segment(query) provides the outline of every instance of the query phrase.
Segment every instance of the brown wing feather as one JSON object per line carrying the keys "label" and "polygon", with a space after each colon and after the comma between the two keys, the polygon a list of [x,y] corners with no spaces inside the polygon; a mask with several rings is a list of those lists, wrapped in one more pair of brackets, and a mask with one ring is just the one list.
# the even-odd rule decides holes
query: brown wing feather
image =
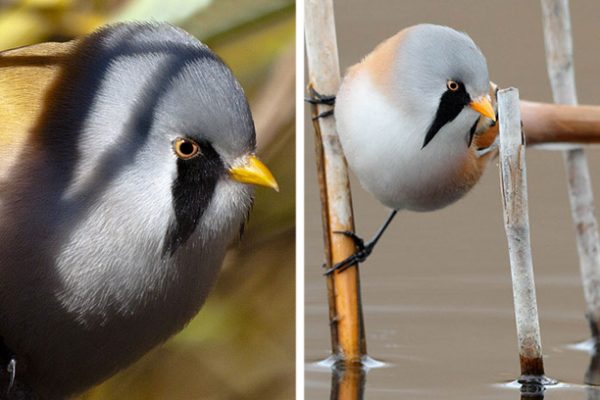
{"label": "brown wing feather", "polygon": [[46,109],[46,103],[52,99],[47,94],[59,75],[66,62],[66,58],[72,51],[76,42],[65,43],[46,43],[0,52],[0,180],[5,177],[10,169],[21,154],[36,123]]}

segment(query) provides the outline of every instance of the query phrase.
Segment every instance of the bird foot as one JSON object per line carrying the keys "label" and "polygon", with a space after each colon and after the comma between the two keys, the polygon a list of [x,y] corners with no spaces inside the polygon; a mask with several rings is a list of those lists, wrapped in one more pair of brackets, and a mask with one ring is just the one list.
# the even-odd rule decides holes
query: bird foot
{"label": "bird foot", "polygon": [[353,232],[349,231],[337,231],[333,233],[342,234],[352,239],[356,247],[357,251],[348,257],[344,260],[334,265],[325,272],[325,275],[329,275],[336,271],[342,272],[346,269],[351,266],[365,261],[372,252],[375,245],[374,241],[365,244],[363,239],[358,236]]}
{"label": "bird foot", "polygon": [[[310,104],[317,105],[324,105],[335,106],[336,95],[323,95],[318,92],[312,87],[309,89],[310,97],[305,98],[305,101]],[[335,110],[331,109],[318,114],[317,116],[313,117],[313,121],[320,118],[324,118],[333,115],[334,111]]]}

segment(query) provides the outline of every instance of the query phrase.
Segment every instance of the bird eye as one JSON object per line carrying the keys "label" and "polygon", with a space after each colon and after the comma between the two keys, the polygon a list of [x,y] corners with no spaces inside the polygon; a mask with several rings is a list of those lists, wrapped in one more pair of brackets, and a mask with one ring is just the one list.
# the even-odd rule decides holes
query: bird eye
{"label": "bird eye", "polygon": [[448,89],[452,91],[456,91],[459,89],[460,85],[459,83],[453,80],[449,80],[447,83],[447,85]]}
{"label": "bird eye", "polygon": [[182,138],[179,138],[174,141],[173,146],[175,152],[178,157],[183,160],[187,160],[192,158],[196,156],[200,153],[200,148],[198,144],[191,140]]}

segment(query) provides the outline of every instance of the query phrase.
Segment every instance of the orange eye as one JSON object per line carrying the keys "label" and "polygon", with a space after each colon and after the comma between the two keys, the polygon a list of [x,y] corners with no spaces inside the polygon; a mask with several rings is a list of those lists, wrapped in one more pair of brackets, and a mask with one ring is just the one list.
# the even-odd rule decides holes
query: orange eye
{"label": "orange eye", "polygon": [[453,80],[449,80],[447,83],[447,85],[448,89],[452,91],[456,91],[459,89],[460,85],[459,83]]}
{"label": "orange eye", "polygon": [[183,160],[187,160],[192,158],[196,156],[200,153],[200,148],[198,144],[191,140],[182,138],[178,138],[173,142],[173,146],[175,153],[179,158]]}

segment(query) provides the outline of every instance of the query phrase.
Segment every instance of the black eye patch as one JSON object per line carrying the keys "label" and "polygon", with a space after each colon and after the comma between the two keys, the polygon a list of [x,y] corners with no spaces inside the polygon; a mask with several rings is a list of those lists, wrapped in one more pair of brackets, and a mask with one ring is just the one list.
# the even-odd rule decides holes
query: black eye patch
{"label": "black eye patch", "polygon": [[453,90],[449,88],[441,95],[439,106],[434,119],[428,130],[423,143],[422,148],[426,147],[428,144],[436,135],[443,126],[455,119],[465,106],[471,102],[471,99],[462,82],[456,81],[451,81],[459,86],[457,89]]}
{"label": "black eye patch", "polygon": [[172,185],[172,199],[175,218],[166,234],[163,247],[163,254],[173,255],[178,248],[187,241],[195,230],[204,212],[209,205],[220,177],[226,173],[225,166],[219,155],[209,142],[197,142],[201,156],[185,159],[177,158],[177,176]]}

